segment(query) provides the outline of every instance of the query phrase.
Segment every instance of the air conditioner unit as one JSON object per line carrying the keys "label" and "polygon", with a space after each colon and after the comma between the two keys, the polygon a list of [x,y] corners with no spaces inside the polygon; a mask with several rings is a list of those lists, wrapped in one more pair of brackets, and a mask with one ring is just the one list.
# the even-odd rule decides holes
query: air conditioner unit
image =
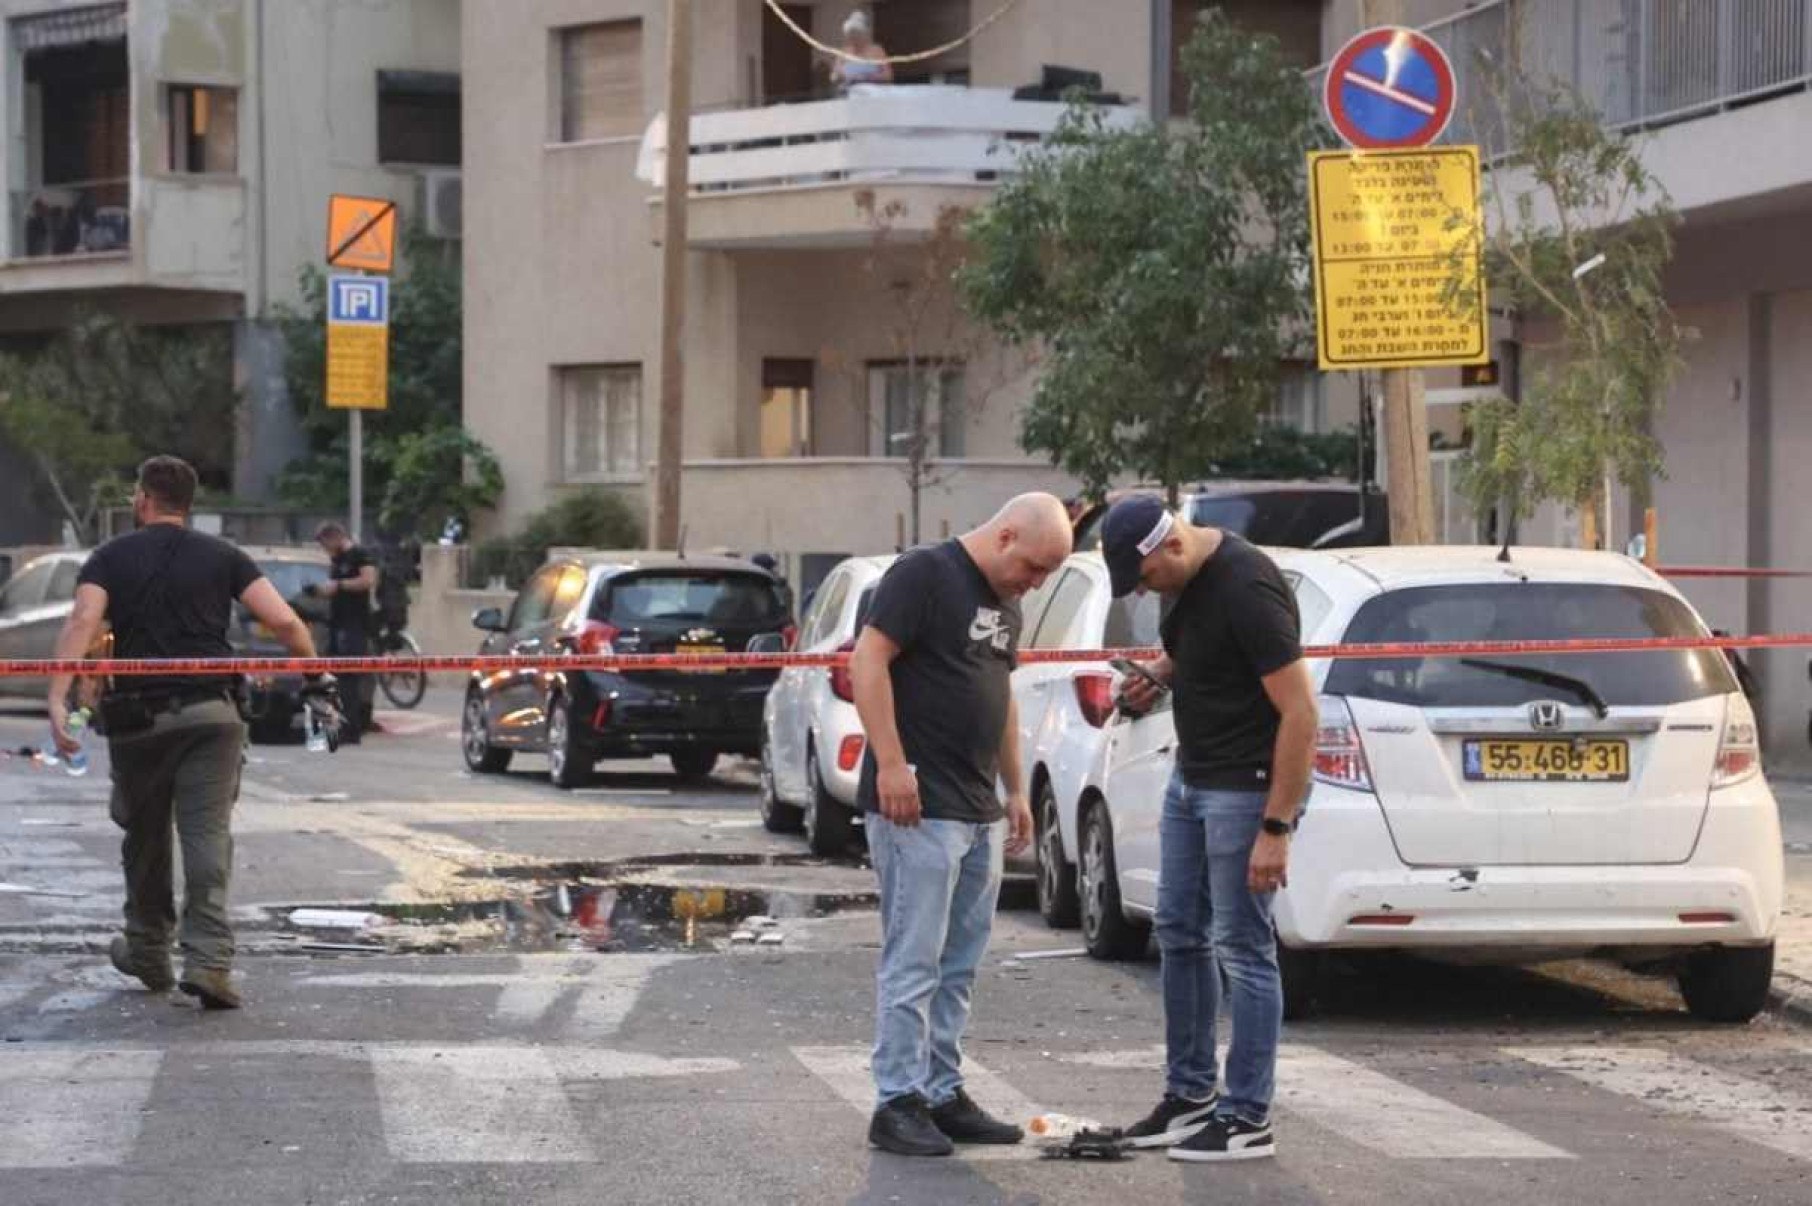
{"label": "air conditioner unit", "polygon": [[462,178],[459,170],[435,170],[422,173],[422,193],[420,209],[425,230],[430,237],[442,239],[460,239],[462,229]]}

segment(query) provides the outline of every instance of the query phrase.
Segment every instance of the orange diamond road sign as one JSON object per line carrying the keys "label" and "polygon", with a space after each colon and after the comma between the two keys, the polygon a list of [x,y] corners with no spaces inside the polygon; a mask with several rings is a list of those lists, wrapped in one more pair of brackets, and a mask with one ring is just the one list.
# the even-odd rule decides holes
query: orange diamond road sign
{"label": "orange diamond road sign", "polygon": [[361,197],[335,194],[330,197],[327,245],[327,264],[333,268],[389,273],[393,269],[396,241],[397,212],[395,203],[386,199]]}

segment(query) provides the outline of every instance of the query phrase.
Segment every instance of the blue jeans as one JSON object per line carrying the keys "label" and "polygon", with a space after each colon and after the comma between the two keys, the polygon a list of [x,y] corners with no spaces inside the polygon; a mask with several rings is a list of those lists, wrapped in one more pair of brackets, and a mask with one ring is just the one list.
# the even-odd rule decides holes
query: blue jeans
{"label": "blue jeans", "polygon": [[1248,886],[1248,867],[1267,799],[1264,792],[1191,789],[1178,773],[1172,779],[1164,799],[1160,835],[1161,850],[1156,927],[1161,952],[1167,1052],[1167,1092],[1194,1100],[1204,1100],[1216,1089],[1216,1026],[1224,987],[1232,1026],[1219,1113],[1256,1124],[1267,1121],[1273,1094],[1283,1003],[1271,910],[1273,893],[1253,893]]}
{"label": "blue jeans", "polygon": [[883,944],[877,971],[877,1021],[872,1066],[879,1104],[916,1093],[935,1106],[948,1102],[962,1086],[960,1043],[967,1026],[974,975],[990,937],[1002,876],[1005,825],[926,819],[914,827],[901,827],[872,812],[866,821],[870,852],[880,883]]}

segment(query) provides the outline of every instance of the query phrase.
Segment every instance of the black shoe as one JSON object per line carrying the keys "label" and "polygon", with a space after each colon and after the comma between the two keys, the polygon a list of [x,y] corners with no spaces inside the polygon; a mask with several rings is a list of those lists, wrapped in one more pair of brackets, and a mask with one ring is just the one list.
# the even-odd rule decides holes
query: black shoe
{"label": "black shoe", "polygon": [[1214,1095],[1203,1101],[1194,1101],[1167,1093],[1153,1111],[1144,1119],[1125,1130],[1122,1135],[1133,1147],[1144,1149],[1168,1147],[1193,1137],[1207,1125],[1217,1104],[1218,1096]]}
{"label": "black shoe", "polygon": [[1172,1147],[1168,1153],[1169,1159],[1190,1162],[1219,1162],[1273,1157],[1275,1153],[1274,1137],[1269,1122],[1255,1125],[1233,1117],[1214,1117],[1198,1134],[1181,1144]]}
{"label": "black shoe", "polygon": [[1024,1138],[1023,1128],[993,1118],[971,1099],[964,1090],[959,1088],[952,1100],[931,1109],[931,1119],[939,1131],[956,1143],[1018,1145]]}
{"label": "black shoe", "polygon": [[888,1101],[876,1111],[871,1122],[868,1139],[872,1146],[901,1156],[946,1156],[954,1152],[953,1142],[934,1124],[928,1104],[915,1094]]}

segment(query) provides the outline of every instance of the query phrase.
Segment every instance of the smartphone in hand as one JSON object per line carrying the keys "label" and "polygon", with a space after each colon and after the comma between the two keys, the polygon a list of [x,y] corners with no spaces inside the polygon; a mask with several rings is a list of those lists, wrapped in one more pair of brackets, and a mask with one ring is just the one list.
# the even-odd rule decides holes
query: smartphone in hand
{"label": "smartphone in hand", "polygon": [[1122,692],[1115,700],[1115,706],[1122,714],[1135,717],[1144,715],[1162,693],[1168,691],[1168,685],[1158,678],[1142,665],[1129,659],[1117,658],[1110,660],[1110,666],[1122,676],[1122,691],[1130,680],[1139,680],[1148,685],[1155,692],[1150,700],[1142,704],[1132,704]]}

